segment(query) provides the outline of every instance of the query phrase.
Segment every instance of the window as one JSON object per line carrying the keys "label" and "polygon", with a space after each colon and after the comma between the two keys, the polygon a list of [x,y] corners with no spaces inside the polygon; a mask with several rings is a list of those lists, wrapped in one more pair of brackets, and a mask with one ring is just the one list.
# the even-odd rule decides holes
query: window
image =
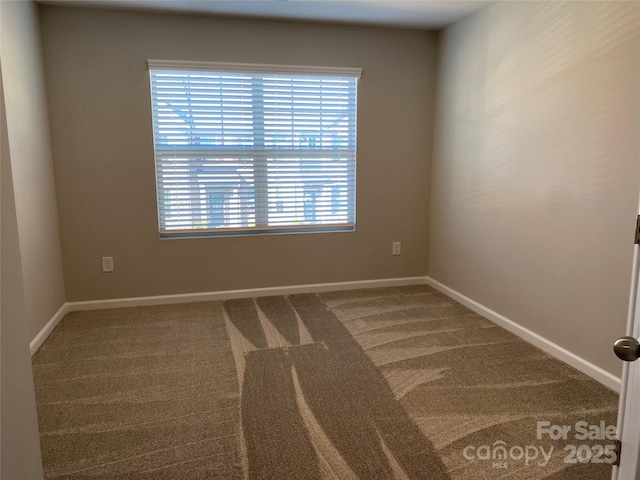
{"label": "window", "polygon": [[355,229],[357,83],[361,69],[231,64],[149,60],[160,237],[181,237],[293,232],[348,231]]}

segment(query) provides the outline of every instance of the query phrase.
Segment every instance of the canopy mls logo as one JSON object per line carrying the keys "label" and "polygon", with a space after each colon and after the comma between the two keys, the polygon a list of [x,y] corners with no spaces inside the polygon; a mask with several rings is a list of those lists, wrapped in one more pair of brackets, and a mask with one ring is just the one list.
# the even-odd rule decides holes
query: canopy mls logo
{"label": "canopy mls logo", "polygon": [[616,442],[617,428],[613,425],[607,425],[604,420],[597,424],[590,424],[585,421],[579,421],[572,425],[553,425],[547,421],[537,421],[536,426],[536,439],[540,441],[547,440],[558,441],[563,440],[581,442],[588,441],[592,443],[577,444],[573,443],[565,445],[562,449],[553,445],[548,446],[538,445],[516,445],[508,446],[504,440],[496,440],[492,445],[466,446],[463,450],[463,455],[466,460],[491,462],[492,469],[505,469],[509,467],[509,462],[523,463],[527,466],[534,465],[544,468],[550,461],[555,451],[559,455],[563,456],[562,461],[567,464],[584,463],[597,463],[615,464],[618,458],[618,452]]}
{"label": "canopy mls logo", "polygon": [[508,460],[519,462],[523,461],[527,466],[532,462],[540,458],[537,464],[542,467],[547,465],[553,453],[554,447],[552,446],[547,450],[541,446],[528,445],[523,447],[521,446],[512,446],[508,448],[506,442],[498,439],[492,446],[486,445],[477,447],[471,446],[464,447],[463,456],[468,460],[492,461],[492,468],[508,468]]}

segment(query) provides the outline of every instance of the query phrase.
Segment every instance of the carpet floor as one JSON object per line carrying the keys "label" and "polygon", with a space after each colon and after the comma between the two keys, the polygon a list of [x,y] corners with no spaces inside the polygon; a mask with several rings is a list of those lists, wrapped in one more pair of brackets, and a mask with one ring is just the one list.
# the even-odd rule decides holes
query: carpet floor
{"label": "carpet floor", "polygon": [[[616,425],[617,394],[427,286],[410,286],[71,313],[66,316],[32,359],[45,479],[255,479],[266,480],[397,479],[464,480],[499,479],[597,480],[610,478],[611,439],[603,438],[604,426]],[[565,426],[565,438],[555,436],[554,426]]]}

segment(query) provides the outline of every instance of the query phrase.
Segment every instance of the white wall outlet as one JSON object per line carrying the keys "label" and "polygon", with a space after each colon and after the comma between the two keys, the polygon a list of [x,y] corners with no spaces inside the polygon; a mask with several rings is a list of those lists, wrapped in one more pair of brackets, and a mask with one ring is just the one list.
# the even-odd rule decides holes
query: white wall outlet
{"label": "white wall outlet", "polygon": [[102,272],[104,273],[113,272],[114,270],[113,257],[102,257]]}
{"label": "white wall outlet", "polygon": [[393,242],[392,245],[392,255],[395,256],[401,255],[401,242]]}

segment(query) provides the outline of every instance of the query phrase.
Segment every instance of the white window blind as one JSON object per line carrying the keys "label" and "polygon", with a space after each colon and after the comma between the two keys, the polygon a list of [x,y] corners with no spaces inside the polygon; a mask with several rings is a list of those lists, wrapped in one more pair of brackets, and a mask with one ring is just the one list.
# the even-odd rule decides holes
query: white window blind
{"label": "white window blind", "polygon": [[354,230],[355,225],[357,84],[360,69],[204,63],[149,60],[160,236],[210,236],[231,234]]}

